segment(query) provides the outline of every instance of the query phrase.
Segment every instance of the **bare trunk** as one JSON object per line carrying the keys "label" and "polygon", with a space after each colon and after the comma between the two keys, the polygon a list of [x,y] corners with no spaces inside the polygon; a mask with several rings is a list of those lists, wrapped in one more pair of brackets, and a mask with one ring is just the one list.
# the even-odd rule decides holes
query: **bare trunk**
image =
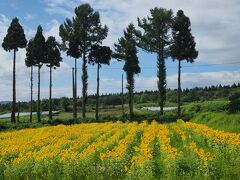
{"label": "bare trunk", "polygon": [[20,113],[20,103],[18,101],[18,110],[17,119],[17,123],[21,122],[20,121],[19,119]]}
{"label": "bare trunk", "polygon": [[124,119],[125,114],[124,116],[124,103],[123,90],[123,73],[122,76],[122,95],[121,93],[122,99],[122,116]]}
{"label": "bare trunk", "polygon": [[163,49],[162,47],[158,54],[158,58],[157,62],[158,72],[157,74],[158,78],[158,82],[159,98],[160,96],[159,101],[160,111],[160,115],[163,115],[164,111],[163,112],[164,105],[166,98],[166,75],[165,62],[163,54]]}
{"label": "bare trunk", "polygon": [[14,48],[14,52],[13,67],[13,95],[12,106],[11,121],[12,123],[16,123],[15,113],[16,111],[16,73],[15,75],[16,71],[16,51]]}
{"label": "bare trunk", "polygon": [[38,122],[41,122],[41,111],[40,113],[41,109],[40,94],[40,70],[41,66],[39,65],[38,65],[38,101],[37,114]]}
{"label": "bare trunk", "polygon": [[130,108],[130,114],[131,120],[134,116],[133,107],[133,88],[131,84],[130,91],[130,104],[129,102]]}
{"label": "bare trunk", "polygon": [[49,120],[52,120],[52,68],[50,65],[50,78],[49,93]]}
{"label": "bare trunk", "polygon": [[127,79],[128,83],[127,88],[129,92],[128,91],[129,95],[129,101],[128,99],[129,105],[129,110],[130,118],[131,120],[134,116],[133,107],[133,96],[134,80],[134,74],[131,72],[127,72]]}
{"label": "bare trunk", "polygon": [[77,114],[78,110],[77,109],[77,103],[78,105],[77,101],[78,103],[77,89],[77,60],[75,57],[75,74],[74,79],[75,93],[75,99],[74,97],[75,103],[75,111],[74,109],[75,114],[74,115],[76,121],[77,119]]}
{"label": "bare trunk", "polygon": [[180,100],[181,96],[181,62],[179,59],[178,70],[178,117],[182,116],[181,115],[181,106],[180,108],[181,102],[181,98]]}
{"label": "bare trunk", "polygon": [[82,117],[85,118],[86,116],[86,109],[87,93],[87,84],[88,86],[87,81],[88,76],[87,73],[87,64],[86,55],[84,52],[83,57],[82,73],[82,81],[83,85],[82,90]]}
{"label": "bare trunk", "polygon": [[96,118],[97,123],[99,119],[99,73],[100,65],[98,62],[97,69],[97,87],[96,102],[96,114],[95,116]]}
{"label": "bare trunk", "polygon": [[31,66],[31,79],[30,77],[31,85],[31,99],[30,102],[31,100],[30,105],[30,123],[32,123],[32,119],[33,105],[33,66]]}
{"label": "bare trunk", "polygon": [[75,81],[74,68],[72,68],[72,83],[73,97],[73,118],[75,122],[76,120],[76,116],[74,115],[76,115],[75,111],[76,113],[75,109],[76,110],[75,106],[77,105],[75,105],[76,99],[75,101],[76,97],[75,99],[76,92],[75,94],[76,87],[75,89],[76,85],[75,87]]}

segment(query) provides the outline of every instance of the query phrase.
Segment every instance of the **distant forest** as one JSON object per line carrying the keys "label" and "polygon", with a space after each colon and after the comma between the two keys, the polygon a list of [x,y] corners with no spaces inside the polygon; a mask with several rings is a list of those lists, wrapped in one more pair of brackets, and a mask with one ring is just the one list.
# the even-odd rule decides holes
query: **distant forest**
{"label": "distant forest", "polygon": [[[236,92],[240,91],[240,83],[236,84],[235,83],[232,85],[219,85],[215,86],[197,87],[189,89],[187,88],[182,90],[182,104],[186,103],[200,101],[206,101],[220,99],[227,99]],[[138,105],[149,103],[149,104],[157,106],[159,97],[159,91],[150,91],[146,90],[146,91],[135,92],[134,98],[134,102]],[[122,101],[122,97],[121,93],[112,93],[100,95],[99,101],[101,106],[121,105]],[[58,110],[68,112],[72,112],[72,106],[73,98],[64,97],[60,98],[53,98],[53,110]],[[177,105],[177,89],[167,89],[167,95],[168,105]],[[5,103],[0,105],[0,112],[11,112],[11,102],[7,103]],[[89,95],[87,100],[88,102],[88,107],[93,108],[96,102],[96,95]],[[29,111],[29,106],[30,102],[19,102],[19,107],[21,107],[20,111]],[[49,99],[42,99],[42,111],[48,111],[49,107]],[[127,93],[124,93],[124,104],[127,104],[129,99]],[[81,111],[81,98],[78,98],[78,111]],[[37,112],[37,101],[34,101],[33,106],[33,110]]]}

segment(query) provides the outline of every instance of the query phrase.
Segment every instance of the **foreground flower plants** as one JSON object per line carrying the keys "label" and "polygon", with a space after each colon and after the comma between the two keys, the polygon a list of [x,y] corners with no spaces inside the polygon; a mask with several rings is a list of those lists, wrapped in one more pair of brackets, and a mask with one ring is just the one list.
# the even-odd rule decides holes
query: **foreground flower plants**
{"label": "foreground flower plants", "polygon": [[139,124],[135,122],[124,123],[120,122],[96,123],[75,125],[69,126],[60,125],[52,127],[46,127],[35,129],[28,129],[10,132],[0,133],[0,179],[76,179],[130,179],[134,178],[141,179],[168,178],[168,179],[179,178],[210,178],[237,179],[240,175],[240,134],[228,133],[212,129],[205,125],[191,123],[178,120],[178,123],[166,124],[159,124],[154,121],[150,124],[143,122]]}

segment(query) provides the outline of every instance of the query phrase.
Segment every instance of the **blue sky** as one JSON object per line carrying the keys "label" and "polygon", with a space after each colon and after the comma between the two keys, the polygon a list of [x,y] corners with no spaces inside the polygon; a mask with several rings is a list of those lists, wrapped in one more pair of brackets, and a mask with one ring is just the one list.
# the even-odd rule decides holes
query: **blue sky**
{"label": "blue sky", "polygon": [[[230,84],[240,82],[240,19],[240,2],[237,0],[212,0],[192,1],[184,0],[180,2],[177,0],[164,0],[160,1],[152,0],[89,0],[85,1],[79,0],[0,0],[0,41],[2,42],[12,18],[18,17],[28,39],[32,38],[35,34],[37,26],[41,24],[44,30],[44,34],[46,38],[51,35],[56,37],[60,41],[58,34],[58,27],[67,17],[71,18],[73,16],[74,8],[82,3],[87,2],[96,10],[100,12],[101,21],[109,27],[109,34],[103,45],[112,46],[121,36],[124,28],[132,21],[137,27],[137,17],[142,18],[148,16],[150,8],[158,7],[171,8],[175,14],[178,9],[183,9],[186,15],[189,16],[192,24],[192,32],[195,37],[199,54],[198,59],[192,64],[183,63],[182,76],[182,84],[183,88],[216,84]],[[143,90],[155,90],[157,86],[156,70],[156,55],[145,52],[139,49],[138,56],[142,70],[141,74],[136,75],[136,91]],[[73,65],[74,60],[63,53],[62,54],[64,60],[59,69],[54,72],[53,77],[54,81],[53,88],[53,97],[71,96],[71,68]],[[121,87],[121,76],[123,63],[113,60],[110,66],[103,66],[100,72],[101,76],[100,93],[119,92]],[[0,100],[11,100],[12,78],[12,53],[6,52],[0,47],[0,84]],[[17,55],[17,100],[29,100],[30,84],[29,76],[30,70],[24,66],[25,50],[20,50]],[[177,63],[168,58],[167,63],[167,79],[168,87],[173,88],[177,87]],[[89,94],[95,93],[96,81],[96,67],[89,65],[88,71],[89,75]],[[42,68],[42,84],[41,89],[43,98],[48,98],[48,90],[49,74],[47,68]],[[79,96],[81,96],[81,69],[78,70],[78,88]],[[35,74],[34,83],[34,98],[37,98],[37,78]],[[78,62],[78,67],[81,68],[81,58]]]}

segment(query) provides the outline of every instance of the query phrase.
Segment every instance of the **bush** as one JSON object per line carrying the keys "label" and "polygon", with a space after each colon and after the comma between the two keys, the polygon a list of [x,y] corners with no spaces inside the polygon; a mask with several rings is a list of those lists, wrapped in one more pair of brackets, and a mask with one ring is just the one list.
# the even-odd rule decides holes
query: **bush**
{"label": "bush", "polygon": [[229,97],[230,103],[228,105],[228,112],[231,113],[235,113],[240,112],[240,92],[238,92],[234,94]]}

